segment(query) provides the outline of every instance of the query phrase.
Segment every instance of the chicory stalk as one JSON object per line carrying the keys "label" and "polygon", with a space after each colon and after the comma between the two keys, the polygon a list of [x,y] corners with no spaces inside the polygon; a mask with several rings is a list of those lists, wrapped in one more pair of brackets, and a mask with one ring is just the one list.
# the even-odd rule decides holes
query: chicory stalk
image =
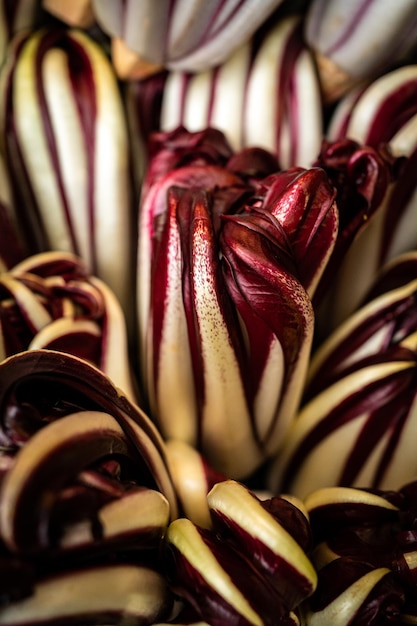
{"label": "chicory stalk", "polygon": [[[254,470],[263,461],[263,452],[256,439],[247,404],[239,357],[242,346],[237,327],[238,321],[224,290],[210,207],[205,192],[183,191],[183,197],[173,196],[174,189],[168,198],[169,206],[165,232],[154,265],[155,273],[151,284],[152,340],[152,368],[148,374],[148,383],[153,394],[153,412],[161,425],[162,431],[172,437],[176,436],[200,447],[216,469],[228,475],[242,476]],[[240,458],[236,457],[244,448],[246,453]],[[161,272],[166,266],[166,276]]]}
{"label": "chicory stalk", "polygon": [[[0,395],[0,430],[1,452],[0,510],[1,566],[13,565],[23,576],[12,581],[2,576],[0,590],[4,602],[0,610],[0,622],[23,624],[25,619],[43,620],[48,613],[52,623],[58,623],[68,614],[79,621],[87,603],[98,621],[110,612],[128,611],[155,611],[153,619],[167,618],[171,608],[171,596],[160,573],[159,549],[168,525],[178,514],[177,501],[167,462],[164,442],[150,419],[134,404],[97,368],[74,356],[50,350],[21,351],[0,363],[1,390]],[[57,594],[52,603],[45,595],[50,583]],[[110,592],[107,586],[112,573],[120,577]],[[146,593],[134,596],[132,587],[138,584]],[[74,594],[73,601],[68,602],[68,588]],[[87,598],[83,592],[84,584],[90,590]],[[141,568],[144,562],[149,575]]]}
{"label": "chicory stalk", "polygon": [[113,45],[113,57],[117,57],[120,47],[125,52],[129,51],[137,57],[133,64],[136,76],[143,76],[162,67],[185,71],[196,72],[223,62],[240,44],[249,39],[256,30],[273,12],[283,0],[265,0],[261,4],[255,0],[245,0],[238,2],[234,0],[215,0],[209,3],[202,0],[164,0],[156,4],[151,0],[143,0],[139,2],[132,0],[93,0],[93,9],[96,19],[104,31],[111,37]]}
{"label": "chicory stalk", "polygon": [[122,99],[112,67],[103,49],[86,34],[74,29],[59,29],[45,28],[15,38],[2,73],[2,138],[15,201],[16,218],[26,239],[29,250],[33,253],[51,249],[74,253],[83,258],[90,272],[106,282],[116,295],[130,321],[133,277],[131,271],[134,240],[132,233],[133,224],[128,136]]}
{"label": "chicory stalk", "polygon": [[[306,296],[305,289],[293,273],[293,269],[285,257],[288,252],[282,238],[281,228],[288,234],[284,221],[275,221],[274,208],[270,206],[265,212],[255,209],[250,214],[227,216],[221,236],[225,283],[243,326],[247,358],[243,362],[245,388],[254,423],[254,437],[268,456],[280,447],[282,439],[292,420],[301,396],[303,383],[311,348],[313,315],[310,298]],[[282,193],[282,204],[298,188],[302,183],[298,179]]]}
{"label": "chicory stalk", "polygon": [[279,486],[302,497],[315,488],[333,485],[353,486],[364,485],[386,487],[394,487],[415,473],[416,465],[410,442],[415,436],[416,420],[415,385],[416,375],[414,351],[399,351],[400,355],[386,356],[384,361],[358,369],[334,383],[313,398],[302,408],[283,443],[281,453],[271,468],[271,490]]}
{"label": "chicory stalk", "polygon": [[[129,442],[122,428],[114,417],[103,412],[90,410],[71,413],[51,422],[32,435],[16,454],[13,465],[3,478],[0,495],[2,506],[0,517],[1,538],[11,551],[21,553],[54,549],[53,522],[71,526],[70,513],[71,498],[68,493],[68,484],[71,479],[77,483],[84,468],[96,465],[110,455],[121,460],[121,467],[130,455]],[[58,542],[64,551],[75,547],[80,547],[94,541],[94,531],[90,531],[92,536],[79,539],[66,528]],[[160,536],[169,520],[169,505],[163,497],[164,508],[163,515],[154,515],[161,522],[154,527]],[[97,515],[103,527],[108,511],[104,510],[106,504],[105,500]],[[134,507],[141,501],[128,494],[127,513],[130,505]],[[42,504],[50,493],[55,490],[56,503]],[[67,520],[59,514],[59,507],[67,505]],[[102,543],[115,532],[110,528],[109,532],[103,532]],[[152,500],[142,498],[144,504],[152,504]],[[76,506],[77,497],[73,497],[72,502]],[[138,530],[133,524],[130,531]],[[45,527],[47,515],[50,521]],[[82,501],[78,492],[78,500]]]}
{"label": "chicory stalk", "polygon": [[184,518],[173,521],[168,528],[165,544],[167,573],[172,589],[208,623],[218,625],[226,623],[235,624],[256,625],[281,623],[290,625],[299,623],[296,613],[301,602],[312,594],[316,586],[317,575],[306,553],[310,545],[309,523],[303,512],[294,505],[279,497],[262,501],[240,483],[228,480],[216,484],[208,495],[208,503],[213,519],[213,529],[203,529]]}
{"label": "chicory stalk", "polygon": [[[139,334],[142,363],[142,372],[143,382],[153,410],[156,414],[166,437],[183,439],[195,445],[198,440],[191,357],[189,352],[185,312],[182,293],[182,270],[181,265],[179,232],[174,230],[170,240],[165,238],[165,248],[157,247],[159,235],[156,219],[164,219],[167,212],[166,194],[171,182],[179,184],[211,184],[228,185],[240,182],[233,174],[217,167],[210,168],[204,167],[196,168],[186,167],[176,171],[176,176],[170,174],[158,184],[151,188],[145,199],[141,210],[142,220],[139,237],[138,286]],[[168,227],[176,228],[176,219],[174,213],[171,220],[167,221],[167,238],[169,234]],[[153,318],[157,313],[159,317],[159,328]],[[156,290],[155,280],[159,280],[160,287]],[[159,260],[154,255],[158,248]],[[169,350],[171,340],[173,349]],[[168,350],[163,353],[164,345]],[[164,322],[168,325],[164,331]],[[160,402],[156,400],[160,393]],[[162,363],[158,362],[163,355]],[[169,257],[164,256],[165,250]],[[168,331],[172,336],[169,340]]]}
{"label": "chicory stalk", "polygon": [[[415,600],[417,579],[416,574],[416,556],[417,538],[415,530],[416,510],[416,480],[414,478],[396,490],[379,490],[336,487],[314,490],[304,501],[316,542],[311,558],[318,572],[318,584],[315,594],[306,604],[307,624],[333,624],[335,610],[343,611],[343,623],[381,623],[414,623],[416,613]],[[367,597],[361,592],[372,579],[378,583]],[[382,579],[379,575],[385,570],[386,574]]]}
{"label": "chicory stalk", "polygon": [[321,95],[315,68],[311,53],[303,42],[300,16],[291,16],[279,19],[265,33],[258,45],[255,38],[239,47],[223,64],[199,73],[171,72],[166,77],[162,96],[161,117],[161,130],[170,131],[181,124],[191,131],[201,131],[209,125],[223,131],[235,150],[239,150],[247,146],[259,146],[277,155],[281,167],[286,168],[293,166],[309,167],[319,152],[323,129]]}
{"label": "chicory stalk", "polygon": [[91,276],[82,260],[71,253],[45,252],[30,256],[9,270],[0,274],[0,360],[23,350],[52,349],[70,353],[85,359],[99,367],[134,402],[137,397],[129,355],[126,322],[119,302],[109,287],[97,277]]}
{"label": "chicory stalk", "polygon": [[[294,170],[251,179],[224,166],[202,163],[197,159],[195,164],[181,166],[144,184],[145,190],[140,210],[138,280],[139,333],[143,381],[151,411],[166,438],[183,440],[200,450],[215,470],[232,477],[247,476],[276,451],[298,405],[311,347],[314,319],[310,296],[324,268],[328,253],[334,244],[337,221],[334,192],[322,170]],[[237,165],[240,156],[235,154],[228,162]],[[241,162],[250,163],[250,152]]]}
{"label": "chicory stalk", "polygon": [[[350,488],[337,486],[314,490],[305,498],[304,502],[317,546],[314,552],[314,560],[317,567],[318,563],[317,555],[323,552],[323,542],[328,541],[334,546],[332,538],[346,534],[349,538],[349,529],[354,528],[383,526],[391,524],[395,526],[400,522],[401,510],[404,504],[404,497],[399,493],[380,490],[376,491],[357,488]],[[372,560],[381,557],[382,552],[375,552]],[[353,547],[346,543],[347,549]],[[337,556],[337,552],[333,552],[333,557]],[[321,559],[320,564],[324,564]]]}
{"label": "chicory stalk", "polygon": [[415,125],[414,119],[417,113],[417,107],[415,102],[417,87],[417,65],[409,64],[393,70],[380,76],[364,87],[356,90],[343,98],[337,105],[329,121],[329,126],[327,130],[327,137],[333,141],[347,136],[356,141],[376,147],[380,142],[390,142],[393,152],[398,156],[404,155],[409,156],[415,147],[415,133],[411,132]]}
{"label": "chicory stalk", "polygon": [[240,483],[228,479],[215,484],[208,494],[207,499],[214,530],[256,565],[291,611],[314,592],[317,580],[317,575],[306,553],[310,550],[312,538],[308,521],[303,512],[291,502],[280,497],[274,497],[263,501]]}
{"label": "chicory stalk", "polygon": [[[32,434],[65,416],[82,411],[99,411],[106,419],[111,417],[115,423],[114,428],[123,431],[121,438],[131,441],[127,449],[128,454],[136,459],[136,472],[141,485],[159,489],[169,502],[171,518],[177,515],[177,503],[171,477],[167,466],[165,445],[159,432],[146,414],[126,397],[103,372],[87,362],[72,355],[51,350],[34,350],[19,353],[4,360],[0,365],[3,384],[0,391],[2,452],[14,454],[31,439]],[[80,463],[72,453],[67,460],[71,463]],[[105,430],[100,433],[105,437]]]}
{"label": "chicory stalk", "polygon": [[12,626],[29,626],[39,624],[57,625],[64,623],[110,623],[123,623],[151,625],[160,620],[169,617],[173,601],[163,576],[154,568],[140,564],[118,563],[105,563],[78,570],[61,571],[44,577],[35,584],[33,594],[14,603],[0,608],[0,623]]}
{"label": "chicory stalk", "polygon": [[305,620],[306,626],[332,626],[336,623],[341,626],[345,626],[365,624],[372,626],[381,623],[389,624],[398,622],[404,600],[402,590],[391,571],[387,568],[373,568],[368,562],[351,561],[342,557],[331,562],[320,570],[318,586],[315,596],[309,603],[309,608],[305,614]]}
{"label": "chicory stalk", "polygon": [[414,51],[416,46],[417,21],[414,0],[406,0],[396,5],[391,2],[374,0],[354,0],[348,4],[342,0],[313,0],[308,7],[305,20],[305,37],[308,44],[315,52],[326,101],[335,101],[360,81],[371,80],[407,59],[408,55]]}
{"label": "chicory stalk", "polygon": [[303,405],[291,427],[271,472],[272,488],[288,490],[301,497],[318,488],[328,486],[363,486],[375,488],[397,488],[404,482],[412,478],[417,470],[412,443],[416,429],[416,320],[415,304],[417,283],[415,279],[396,287],[394,281],[395,271],[391,269],[391,289],[376,296],[340,325],[318,349],[312,359],[307,378]]}
{"label": "chicory stalk", "polygon": [[386,266],[377,278],[367,299],[361,308],[336,329],[316,350],[311,360],[304,392],[304,399],[308,399],[355,369],[360,368],[373,360],[380,360],[398,346],[414,349],[417,318],[416,304],[417,292],[417,255],[412,253],[400,257]]}

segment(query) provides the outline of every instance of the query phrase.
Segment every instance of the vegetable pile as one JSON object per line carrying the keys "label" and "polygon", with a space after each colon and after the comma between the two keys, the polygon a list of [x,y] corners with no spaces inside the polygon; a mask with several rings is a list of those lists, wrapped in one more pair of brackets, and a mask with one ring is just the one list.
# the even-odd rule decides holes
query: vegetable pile
{"label": "vegetable pile", "polygon": [[417,177],[417,2],[380,0],[139,0],[0,0],[0,626],[70,625],[353,626],[417,624]]}

